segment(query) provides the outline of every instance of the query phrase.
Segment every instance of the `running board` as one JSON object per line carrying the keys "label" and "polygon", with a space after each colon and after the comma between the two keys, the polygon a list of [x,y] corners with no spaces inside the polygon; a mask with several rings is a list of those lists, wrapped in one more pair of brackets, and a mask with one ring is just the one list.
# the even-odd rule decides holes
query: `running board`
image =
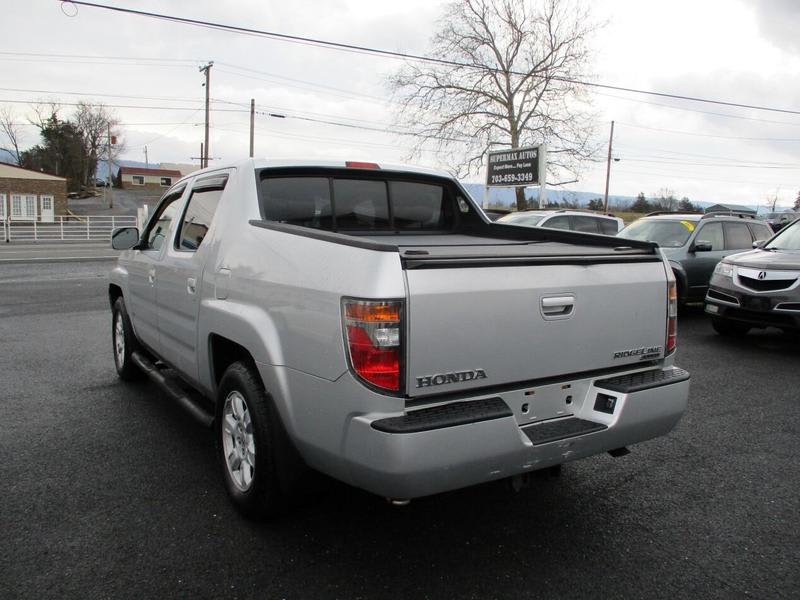
{"label": "running board", "polygon": [[160,387],[180,406],[185,410],[198,422],[206,428],[210,428],[214,421],[214,416],[201,404],[202,400],[192,396],[197,396],[181,388],[173,378],[164,374],[160,368],[141,352],[134,352],[131,356],[133,362],[139,368],[154,382]]}

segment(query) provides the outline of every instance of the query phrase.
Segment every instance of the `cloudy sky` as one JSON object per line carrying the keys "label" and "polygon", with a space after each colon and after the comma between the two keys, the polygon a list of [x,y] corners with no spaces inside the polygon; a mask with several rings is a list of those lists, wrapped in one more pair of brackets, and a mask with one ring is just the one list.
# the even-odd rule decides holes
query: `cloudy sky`
{"label": "cloudy sky", "polygon": [[[150,162],[190,162],[198,156],[203,134],[203,88],[198,66],[213,60],[211,156],[232,161],[248,154],[249,100],[254,97],[258,112],[284,114],[286,119],[259,115],[256,120],[256,155],[274,157],[325,157],[397,162],[405,160],[411,140],[391,132],[395,108],[385,80],[402,65],[397,60],[187,26],[49,0],[3,0],[3,35],[0,42],[0,106],[13,107],[22,124],[31,114],[31,101],[61,101],[65,117],[79,98],[107,104],[122,121],[127,158],[144,161],[146,145]],[[800,111],[800,3],[796,0],[596,0],[592,4],[596,19],[607,23],[593,39],[595,82]],[[593,93],[598,144],[606,142],[611,119],[616,122],[611,194],[653,194],[664,188],[696,200],[761,204],[777,194],[779,205],[790,206],[800,189],[800,115],[743,109],[603,90]],[[425,55],[444,3],[431,0],[384,2],[357,0],[236,0],[106,0],[108,4],[295,35]],[[596,162],[586,164],[579,181],[569,189],[602,192],[605,175],[604,149]],[[431,152],[416,162],[448,168],[446,156]],[[22,147],[37,143],[36,129],[27,125]]]}

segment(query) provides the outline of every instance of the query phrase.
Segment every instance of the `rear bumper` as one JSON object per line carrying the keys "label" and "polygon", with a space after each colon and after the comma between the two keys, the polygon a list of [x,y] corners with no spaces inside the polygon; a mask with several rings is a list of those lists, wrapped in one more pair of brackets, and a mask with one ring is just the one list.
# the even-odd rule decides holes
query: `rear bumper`
{"label": "rear bumper", "polygon": [[477,484],[575,460],[664,435],[676,425],[686,409],[689,390],[689,374],[681,369],[670,368],[646,371],[644,375],[579,381],[517,390],[394,415],[359,414],[350,420],[343,446],[350,483],[377,494],[397,498],[414,498]]}

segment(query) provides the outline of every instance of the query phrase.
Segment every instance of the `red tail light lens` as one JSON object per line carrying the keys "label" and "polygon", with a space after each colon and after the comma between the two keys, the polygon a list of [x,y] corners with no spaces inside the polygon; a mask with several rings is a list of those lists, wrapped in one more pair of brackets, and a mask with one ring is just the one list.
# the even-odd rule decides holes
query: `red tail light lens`
{"label": "red tail light lens", "polygon": [[376,163],[369,162],[351,161],[346,161],[345,164],[347,168],[377,169],[380,169],[380,166]]}
{"label": "red tail light lens", "polygon": [[343,299],[343,316],[346,342],[351,367],[358,377],[375,387],[394,392],[401,392],[402,321],[403,305],[402,301],[378,301]]}
{"label": "red tail light lens", "polygon": [[665,354],[669,354],[675,351],[677,343],[677,313],[678,309],[677,302],[677,290],[675,281],[668,282],[668,305],[667,310],[666,347]]}

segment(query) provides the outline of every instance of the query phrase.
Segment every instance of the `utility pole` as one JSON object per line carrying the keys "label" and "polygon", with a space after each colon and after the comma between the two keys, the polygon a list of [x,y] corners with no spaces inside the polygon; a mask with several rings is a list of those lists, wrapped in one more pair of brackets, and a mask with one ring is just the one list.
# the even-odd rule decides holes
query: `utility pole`
{"label": "utility pole", "polygon": [[249,154],[250,158],[254,158],[254,126],[255,104],[255,100],[251,98],[250,109],[250,139]]}
{"label": "utility pole", "polygon": [[204,145],[204,154],[202,154],[201,167],[208,167],[209,145],[209,121],[210,85],[210,71],[214,61],[210,61],[204,66],[199,68],[199,71],[205,73],[205,122]]}
{"label": "utility pole", "polygon": [[113,209],[113,183],[112,160],[112,139],[110,127],[110,122],[107,125],[107,162],[108,178],[106,187],[109,201],[108,207]]}
{"label": "utility pole", "polygon": [[608,211],[608,198],[609,188],[610,172],[610,168],[612,157],[613,134],[614,132],[614,121],[612,120],[609,140],[607,160],[607,168],[605,188],[604,201],[604,211],[607,215]]}
{"label": "utility pole", "polygon": [[149,168],[149,166],[148,151],[147,146],[144,146],[144,152],[145,156],[146,168],[150,169]]}

